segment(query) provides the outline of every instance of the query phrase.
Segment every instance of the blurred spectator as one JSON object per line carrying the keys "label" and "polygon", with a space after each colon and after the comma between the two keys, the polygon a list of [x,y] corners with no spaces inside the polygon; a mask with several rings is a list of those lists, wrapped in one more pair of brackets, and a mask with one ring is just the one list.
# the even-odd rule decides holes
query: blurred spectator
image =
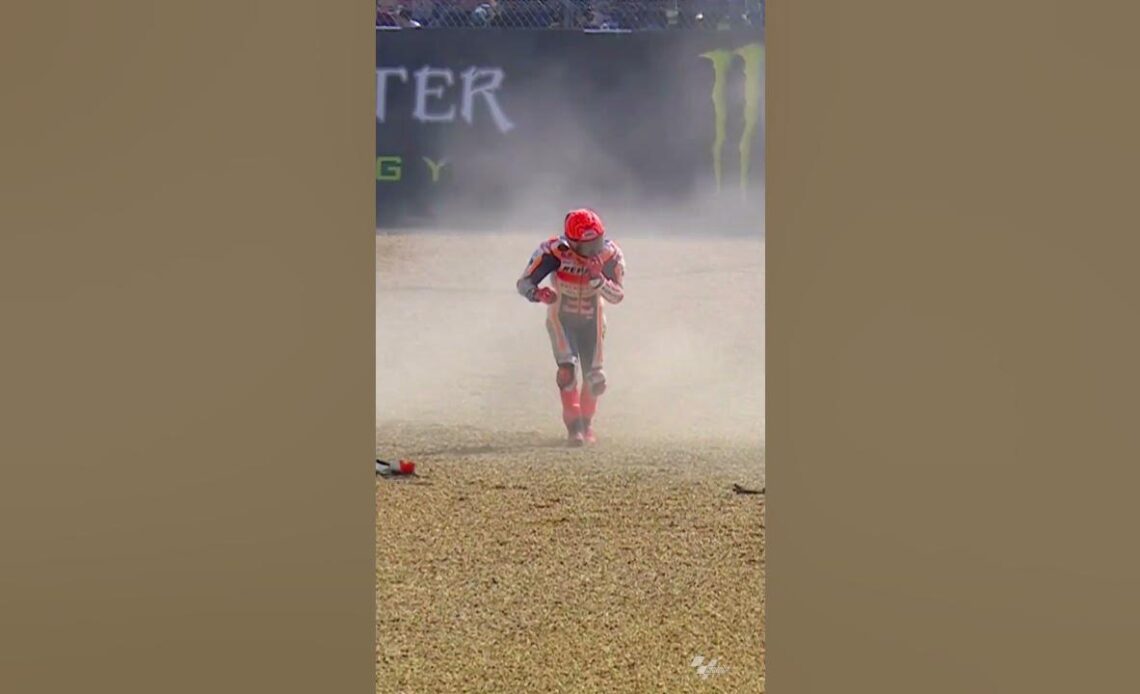
{"label": "blurred spectator", "polygon": [[600,31],[636,31],[670,29],[692,29],[723,30],[741,27],[763,27],[765,23],[765,0],[377,0],[376,27],[388,29],[407,28],[453,28],[470,27],[531,29],[566,28]]}
{"label": "blurred spectator", "polygon": [[583,28],[599,31],[618,31],[627,28],[623,25],[621,12],[609,2],[601,2],[587,9],[586,21]]}
{"label": "blurred spectator", "polygon": [[[397,0],[376,0],[376,28],[422,28],[422,23],[415,18],[412,11]],[[433,7],[434,3],[429,0],[428,7]]]}
{"label": "blurred spectator", "polygon": [[396,17],[396,4],[390,0],[377,0],[376,5],[376,27],[389,28],[395,28],[399,26]]}
{"label": "blurred spectator", "polygon": [[436,3],[432,0],[411,0],[409,9],[411,18],[417,22],[422,26],[430,26],[433,19],[436,13]]}
{"label": "blurred spectator", "polygon": [[437,28],[462,27],[471,26],[471,13],[474,7],[466,8],[461,5],[467,3],[450,2],[446,3],[436,2],[434,18],[429,26]]}
{"label": "blurred spectator", "polygon": [[471,25],[478,27],[484,27],[497,26],[501,25],[501,20],[499,14],[498,3],[494,0],[489,0],[475,7],[471,14]]}
{"label": "blurred spectator", "polygon": [[397,11],[396,20],[400,28],[421,28],[422,26],[419,22],[413,19],[411,11],[401,6]]}

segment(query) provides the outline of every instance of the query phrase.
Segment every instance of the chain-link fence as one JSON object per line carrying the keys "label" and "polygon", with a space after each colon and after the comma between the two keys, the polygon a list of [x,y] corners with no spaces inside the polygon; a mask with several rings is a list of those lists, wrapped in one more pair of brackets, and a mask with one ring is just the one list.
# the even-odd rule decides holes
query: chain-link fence
{"label": "chain-link fence", "polygon": [[384,29],[485,28],[508,29],[566,29],[605,32],[625,32],[678,29],[725,30],[764,26],[765,0],[377,0],[376,28]]}

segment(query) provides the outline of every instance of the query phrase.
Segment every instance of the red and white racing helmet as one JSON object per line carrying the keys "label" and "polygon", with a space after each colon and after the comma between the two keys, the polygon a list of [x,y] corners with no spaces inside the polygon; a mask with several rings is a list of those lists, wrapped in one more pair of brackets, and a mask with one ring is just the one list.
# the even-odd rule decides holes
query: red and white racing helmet
{"label": "red and white racing helmet", "polygon": [[564,222],[564,237],[574,252],[584,257],[589,257],[597,255],[603,250],[605,242],[605,228],[599,215],[593,210],[586,208],[579,208],[571,211],[566,214]]}

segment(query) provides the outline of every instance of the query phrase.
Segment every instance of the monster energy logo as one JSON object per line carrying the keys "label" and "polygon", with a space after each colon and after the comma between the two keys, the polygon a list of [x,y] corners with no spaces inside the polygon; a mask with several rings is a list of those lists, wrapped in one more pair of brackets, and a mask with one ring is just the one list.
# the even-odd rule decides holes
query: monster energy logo
{"label": "monster energy logo", "polygon": [[724,149],[727,137],[727,87],[729,71],[737,58],[742,60],[745,83],[744,88],[744,125],[739,142],[740,164],[740,178],[739,183],[742,195],[747,195],[751,158],[752,142],[761,118],[761,81],[764,57],[764,49],[761,43],[755,42],[733,49],[714,50],[699,55],[713,63],[714,75],[711,95],[715,117],[715,132],[712,153],[717,191],[722,189]]}

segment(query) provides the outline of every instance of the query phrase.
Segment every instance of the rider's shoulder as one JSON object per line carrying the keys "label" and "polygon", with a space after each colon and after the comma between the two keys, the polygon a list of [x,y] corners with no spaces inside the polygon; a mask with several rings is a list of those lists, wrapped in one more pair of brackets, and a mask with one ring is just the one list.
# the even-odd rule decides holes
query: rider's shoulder
{"label": "rider's shoulder", "polygon": [[555,235],[544,240],[539,246],[539,252],[561,258],[567,247],[562,237]]}
{"label": "rider's shoulder", "polygon": [[617,242],[611,239],[606,239],[604,246],[603,254],[606,256],[607,260],[613,258],[623,258],[623,253],[621,247]]}

